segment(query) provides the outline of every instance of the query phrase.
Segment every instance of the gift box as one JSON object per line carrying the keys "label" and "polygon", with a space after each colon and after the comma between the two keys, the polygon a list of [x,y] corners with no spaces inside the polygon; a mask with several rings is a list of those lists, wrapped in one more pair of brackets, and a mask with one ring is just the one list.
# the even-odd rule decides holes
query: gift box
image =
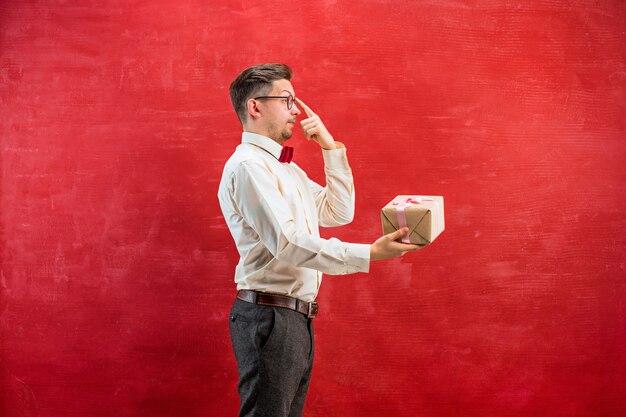
{"label": "gift box", "polygon": [[383,234],[391,233],[403,227],[409,227],[409,233],[402,240],[402,242],[416,244],[423,247],[433,242],[443,231],[445,227],[444,216],[444,202],[442,196],[399,195],[395,198],[381,210],[381,215]]}

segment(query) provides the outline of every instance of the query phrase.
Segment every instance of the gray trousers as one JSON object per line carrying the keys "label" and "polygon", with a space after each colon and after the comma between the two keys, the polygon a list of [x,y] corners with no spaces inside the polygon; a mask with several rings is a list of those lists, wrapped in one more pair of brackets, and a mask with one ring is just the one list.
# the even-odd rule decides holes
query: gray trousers
{"label": "gray trousers", "polygon": [[307,319],[303,314],[284,308],[259,305],[236,299],[231,311],[230,320],[230,335],[238,367],[239,376],[238,389],[240,397],[240,406],[239,417],[301,417],[310,380],[314,355],[314,336],[312,319]]}

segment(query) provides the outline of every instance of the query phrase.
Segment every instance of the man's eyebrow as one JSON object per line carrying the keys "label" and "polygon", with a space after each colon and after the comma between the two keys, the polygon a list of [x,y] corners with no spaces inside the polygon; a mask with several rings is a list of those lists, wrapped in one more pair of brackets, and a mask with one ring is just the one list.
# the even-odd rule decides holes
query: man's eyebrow
{"label": "man's eyebrow", "polygon": [[286,92],[292,96],[295,96],[293,93],[288,90],[284,89],[280,91],[282,93],[283,91]]}

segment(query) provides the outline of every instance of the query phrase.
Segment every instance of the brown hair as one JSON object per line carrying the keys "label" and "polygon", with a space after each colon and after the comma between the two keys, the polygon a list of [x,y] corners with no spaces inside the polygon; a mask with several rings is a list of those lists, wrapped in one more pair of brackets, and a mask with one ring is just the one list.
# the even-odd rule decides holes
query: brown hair
{"label": "brown hair", "polygon": [[243,123],[246,119],[247,115],[247,101],[251,98],[268,93],[274,81],[282,79],[290,80],[292,76],[292,70],[286,65],[278,63],[271,63],[253,66],[246,69],[237,76],[230,86],[230,97],[234,108],[240,121]]}

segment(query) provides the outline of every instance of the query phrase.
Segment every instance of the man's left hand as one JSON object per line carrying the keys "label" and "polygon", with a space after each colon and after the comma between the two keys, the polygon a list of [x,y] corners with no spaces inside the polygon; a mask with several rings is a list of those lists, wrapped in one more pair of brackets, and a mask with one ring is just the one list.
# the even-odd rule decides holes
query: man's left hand
{"label": "man's left hand", "polygon": [[337,149],[337,146],[333,138],[324,125],[319,116],[312,111],[303,101],[297,98],[295,99],[297,104],[303,109],[307,116],[308,117],[300,122],[303,132],[307,140],[313,140],[319,144],[324,149]]}

